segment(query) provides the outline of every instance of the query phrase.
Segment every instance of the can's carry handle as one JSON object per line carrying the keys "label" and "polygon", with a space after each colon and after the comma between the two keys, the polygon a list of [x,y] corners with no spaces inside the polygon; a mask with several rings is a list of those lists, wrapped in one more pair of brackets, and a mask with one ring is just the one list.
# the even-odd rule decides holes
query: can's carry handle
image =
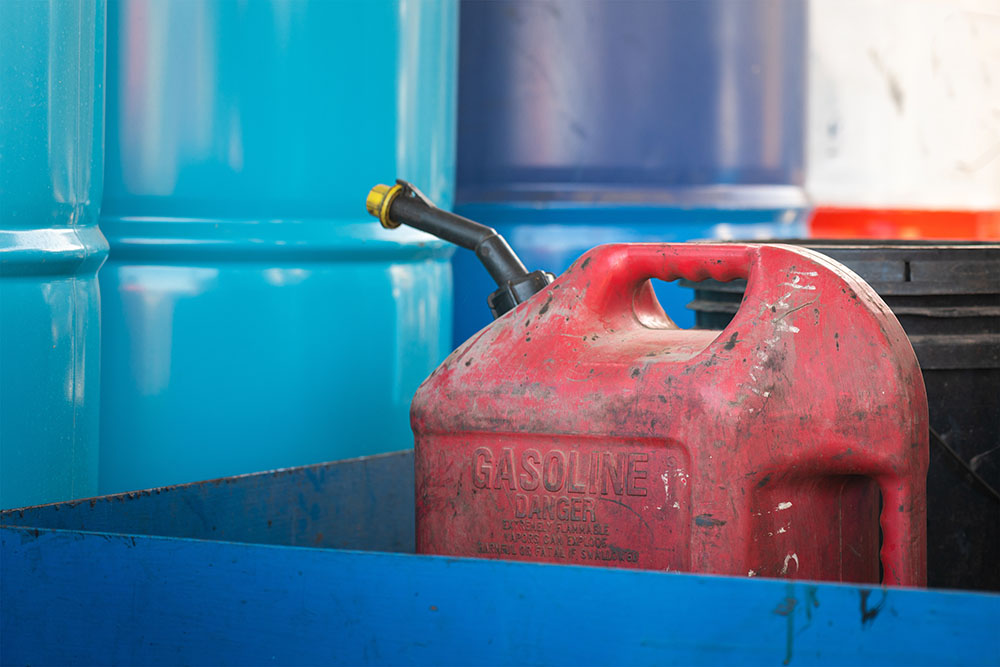
{"label": "can's carry handle", "polygon": [[757,246],[736,244],[712,244],[708,243],[670,244],[615,244],[598,247],[583,256],[575,265],[585,271],[589,269],[582,296],[583,301],[591,310],[606,317],[623,316],[632,317],[634,296],[648,279],[670,281],[681,279],[696,281],[711,279],[722,281],[749,278],[755,264]]}
{"label": "can's carry handle", "polygon": [[[753,336],[755,330],[766,331],[767,321],[760,321],[759,308],[745,307],[749,301],[778,302],[783,293],[812,287],[795,281],[795,275],[808,275],[813,282],[849,281],[850,290],[827,290],[830,302],[825,307],[836,307],[839,299],[849,300],[848,294],[866,291],[874,295],[870,287],[843,274],[837,274],[821,259],[794,248],[741,244],[692,243],[688,244],[617,244],[598,247],[583,256],[566,275],[579,290],[582,303],[610,326],[616,328],[643,325],[637,309],[648,308],[649,289],[642,290],[648,279],[698,281],[709,279],[724,281],[745,278],[748,282],[743,304],[731,322],[711,345],[721,345],[730,332],[740,331],[742,336]],[[869,457],[854,456],[844,460],[837,472],[865,476],[876,481],[880,488],[883,500],[880,521],[883,537],[880,559],[884,569],[884,584],[921,587],[926,581],[926,538],[920,527],[926,522],[925,490],[912,482],[904,470],[898,470],[901,445],[889,451],[873,451]],[[771,279],[754,279],[765,274]]]}

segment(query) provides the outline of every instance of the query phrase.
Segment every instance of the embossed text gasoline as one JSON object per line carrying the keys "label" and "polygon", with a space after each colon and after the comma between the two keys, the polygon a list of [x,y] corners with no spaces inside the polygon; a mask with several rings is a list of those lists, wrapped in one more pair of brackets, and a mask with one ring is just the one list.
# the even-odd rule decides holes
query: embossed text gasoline
{"label": "embossed text gasoline", "polygon": [[648,476],[648,454],[633,452],[626,453],[598,452],[583,453],[576,451],[564,452],[557,449],[548,450],[543,455],[538,449],[524,449],[517,458],[512,447],[501,448],[498,453],[488,447],[478,447],[474,453],[472,463],[472,481],[475,488],[533,491],[541,488],[550,493],[564,492],[570,494],[646,496],[645,480]]}

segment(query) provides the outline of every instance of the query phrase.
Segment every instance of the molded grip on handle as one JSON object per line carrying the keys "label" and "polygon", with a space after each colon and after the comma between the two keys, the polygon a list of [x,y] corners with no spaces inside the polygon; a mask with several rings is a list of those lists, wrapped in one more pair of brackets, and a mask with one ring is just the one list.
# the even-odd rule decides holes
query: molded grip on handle
{"label": "molded grip on handle", "polygon": [[612,315],[632,308],[632,298],[638,288],[651,278],[667,281],[682,279],[697,281],[708,279],[727,281],[749,277],[756,260],[758,245],[690,243],[692,244],[615,244],[598,247],[584,255],[575,265],[588,272],[588,284],[583,290],[583,302],[595,312]]}
{"label": "molded grip on handle", "polygon": [[883,568],[883,585],[922,587],[926,585],[926,508],[926,494],[924,489],[915,487],[905,478],[893,475],[877,478],[882,494],[883,505],[880,518],[883,540],[880,556]]}

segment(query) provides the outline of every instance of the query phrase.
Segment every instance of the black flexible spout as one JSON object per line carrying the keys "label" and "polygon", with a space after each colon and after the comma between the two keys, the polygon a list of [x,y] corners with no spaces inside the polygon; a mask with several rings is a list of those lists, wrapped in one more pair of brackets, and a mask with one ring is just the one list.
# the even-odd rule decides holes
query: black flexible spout
{"label": "black flexible spout", "polygon": [[460,216],[429,205],[418,197],[401,194],[391,204],[388,214],[390,219],[424,231],[461,247],[474,251],[498,286],[526,276],[529,272],[504,239],[492,228]]}
{"label": "black flexible spout", "polygon": [[385,228],[391,229],[405,224],[475,252],[499,288],[486,299],[495,319],[542,289],[554,280],[554,275],[543,271],[529,272],[504,239],[492,228],[438,208],[417,189],[406,181],[398,180],[394,186],[377,185],[369,193],[366,203],[368,212],[378,218]]}

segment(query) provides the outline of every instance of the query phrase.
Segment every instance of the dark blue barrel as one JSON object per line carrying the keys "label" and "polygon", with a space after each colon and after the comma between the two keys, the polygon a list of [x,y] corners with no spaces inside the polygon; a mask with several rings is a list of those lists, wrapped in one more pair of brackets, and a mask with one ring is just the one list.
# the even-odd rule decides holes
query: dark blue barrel
{"label": "dark blue barrel", "polygon": [[100,276],[105,315],[101,490],[106,493],[408,448],[412,445],[407,409],[414,390],[447,352],[451,318],[450,247],[419,232],[387,233],[368,217],[363,202],[372,184],[405,177],[448,206],[453,198],[455,64],[458,14],[455,0],[346,2],[261,0],[253,3],[113,0],[109,9],[108,165],[101,224],[111,244],[111,258]]}
{"label": "dark blue barrel", "polygon": [[100,349],[100,318],[96,273],[107,255],[108,246],[97,225],[102,190],[103,160],[105,2],[75,2],[32,0],[3,0],[0,4],[0,507],[18,507],[93,495],[97,492]]}
{"label": "dark blue barrel", "polygon": [[[459,108],[458,212],[495,227],[504,234],[529,266],[558,272],[594,244],[613,241],[681,241],[702,238],[769,238],[803,234],[806,202],[803,191],[806,58],[806,4],[800,0],[711,0],[664,2],[612,0],[534,2],[529,0],[462,3]],[[455,342],[462,340],[490,320],[483,297],[492,287],[487,276],[465,252],[456,256]],[[682,306],[690,297],[678,292],[664,304],[680,325],[694,324]]]}

